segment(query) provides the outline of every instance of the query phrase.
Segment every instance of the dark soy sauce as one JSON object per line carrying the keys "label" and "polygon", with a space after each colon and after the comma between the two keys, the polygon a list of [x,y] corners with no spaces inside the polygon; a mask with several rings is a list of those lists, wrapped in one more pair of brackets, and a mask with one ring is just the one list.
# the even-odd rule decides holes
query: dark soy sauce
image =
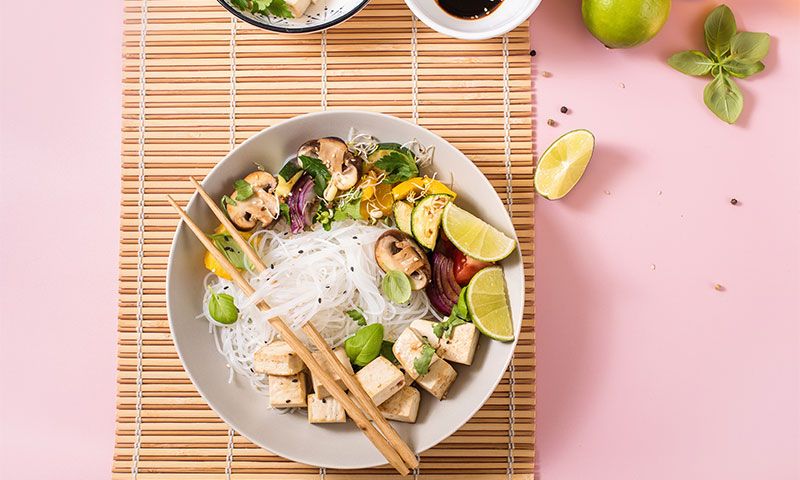
{"label": "dark soy sauce", "polygon": [[477,19],[488,15],[495,10],[502,0],[436,0],[440,7],[446,12],[454,17],[471,20]]}

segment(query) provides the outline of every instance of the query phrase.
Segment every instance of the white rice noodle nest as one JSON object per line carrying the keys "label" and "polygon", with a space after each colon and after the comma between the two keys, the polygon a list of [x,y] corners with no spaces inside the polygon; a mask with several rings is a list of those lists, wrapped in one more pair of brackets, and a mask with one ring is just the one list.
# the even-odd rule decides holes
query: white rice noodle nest
{"label": "white rice noodle nest", "polygon": [[[394,340],[411,321],[422,318],[436,317],[424,291],[413,292],[409,302],[401,305],[390,302],[383,294],[380,287],[383,273],[375,261],[374,246],[378,237],[389,228],[383,224],[369,225],[363,222],[347,221],[335,222],[329,232],[317,226],[312,230],[294,234],[288,233],[288,228],[282,220],[275,228],[258,230],[249,241],[267,266],[267,270],[258,275],[249,270],[244,276],[257,291],[252,297],[245,296],[231,281],[209,274],[205,281],[208,286],[203,303],[203,316],[208,320],[220,354],[225,358],[230,369],[230,382],[237,373],[247,379],[256,390],[268,394],[267,376],[253,373],[253,354],[264,345],[272,341],[276,334],[267,321],[276,316],[283,318],[306,344],[311,345],[299,329],[307,322],[313,322],[330,346],[339,346],[359,327],[345,312],[359,307],[369,324],[379,322],[385,327],[385,339]],[[231,325],[220,325],[210,317],[207,305],[211,292],[231,294],[240,312],[238,321]],[[255,305],[262,298],[271,306],[270,310],[262,312]]]}

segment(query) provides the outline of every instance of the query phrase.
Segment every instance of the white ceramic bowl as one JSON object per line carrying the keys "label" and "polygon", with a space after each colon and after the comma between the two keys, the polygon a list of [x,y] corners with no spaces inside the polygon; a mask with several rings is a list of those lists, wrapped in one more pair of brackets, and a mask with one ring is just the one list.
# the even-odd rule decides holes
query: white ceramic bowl
{"label": "white ceramic bowl", "polygon": [[[203,266],[203,247],[182,222],[176,231],[168,263],[167,282],[167,306],[172,336],[183,365],[203,398],[230,426],[256,444],[283,457],[306,464],[335,468],[364,468],[384,464],[385,460],[353,423],[322,426],[308,424],[305,413],[283,414],[267,408],[267,399],[241,380],[229,384],[225,360],[218,354],[206,320],[195,318],[202,311],[203,279],[207,272]],[[445,140],[423,128],[391,116],[358,111],[330,111],[300,116],[263,130],[236,148],[211,171],[202,184],[214,198],[230,193],[232,182],[252,170],[254,160],[275,172],[308,139],[329,136],[347,137],[350,127],[373,134],[382,140],[402,143],[416,138],[424,145],[437,147],[433,167],[442,178],[454,178],[454,188],[459,195],[457,203],[510,235],[514,235],[513,225],[500,199],[486,178],[470,160]],[[424,391],[416,424],[394,424],[397,430],[416,452],[422,452],[446,438],[472,417],[491,395],[507,367],[517,342],[503,343],[482,337],[472,366],[456,365],[458,376],[446,399],[440,402]],[[519,338],[524,300],[524,272],[518,250],[502,262],[507,282],[516,335]],[[218,222],[196,193],[187,206],[188,214],[206,231],[212,231]]]}
{"label": "white ceramic bowl", "polygon": [[438,4],[436,0],[405,0],[406,4],[418,18],[431,28],[443,34],[457,38],[471,40],[480,40],[500,36],[514,29],[527,19],[537,8],[542,0],[504,0],[488,15],[478,19],[470,20],[457,18],[444,11]]}
{"label": "white ceramic bowl", "polygon": [[270,15],[254,14],[250,12],[240,10],[234,6],[230,0],[219,0],[217,1],[233,15],[246,22],[263,29],[279,33],[298,34],[309,33],[327,29],[345,21],[357,13],[367,4],[369,0],[321,0],[311,4],[305,14],[298,18],[283,18]]}

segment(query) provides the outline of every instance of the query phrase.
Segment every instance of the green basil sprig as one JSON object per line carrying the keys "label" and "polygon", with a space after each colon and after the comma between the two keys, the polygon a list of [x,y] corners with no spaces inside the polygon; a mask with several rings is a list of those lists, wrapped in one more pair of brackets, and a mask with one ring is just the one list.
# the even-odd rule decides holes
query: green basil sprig
{"label": "green basil sprig", "polygon": [[394,364],[399,364],[398,360],[394,354],[392,349],[394,345],[394,342],[384,340],[381,347],[380,351],[380,355],[386,358]]}
{"label": "green basil sprig", "polygon": [[433,328],[433,332],[439,339],[446,335],[451,339],[454,332],[455,327],[470,322],[470,320],[465,298],[467,288],[465,287],[460,291],[457,303],[454,306],[449,317],[444,321],[434,324]]}
{"label": "green basil sprig", "polygon": [[382,324],[374,323],[369,325],[362,327],[352,336],[346,339],[344,343],[345,351],[350,360],[353,364],[361,367],[365,366],[373,360],[380,354],[383,343],[384,328]]}
{"label": "green basil sprig", "polygon": [[347,315],[360,326],[366,326],[367,322],[361,310],[357,308],[346,311]]}
{"label": "green basil sprig", "polygon": [[435,350],[424,338],[423,341],[423,347],[420,356],[414,360],[414,368],[419,375],[424,375],[428,373],[430,366]]}
{"label": "green basil sprig", "polygon": [[393,270],[389,270],[383,278],[381,285],[384,293],[388,299],[394,303],[402,304],[408,301],[411,296],[411,285],[410,280],[406,274],[401,271]]}
{"label": "green basil sprig", "polygon": [[687,75],[698,76],[713,75],[713,80],[704,88],[704,101],[707,107],[722,120],[731,124],[735,123],[743,110],[744,100],[742,93],[732,77],[745,78],[761,72],[765,67],[762,61],[769,52],[770,37],[767,33],[753,32],[738,32],[733,12],[725,5],[720,5],[711,12],[704,23],[704,31],[708,54],[698,50],[690,50],[676,53],[668,59],[668,64],[675,69]]}
{"label": "green basil sprig", "polygon": [[239,311],[235,304],[232,296],[228,294],[220,294],[212,292],[208,302],[209,313],[213,319],[222,324],[229,325],[237,322]]}
{"label": "green basil sprig", "polygon": [[231,0],[231,4],[241,11],[248,11],[252,13],[258,13],[264,15],[272,15],[283,18],[292,18],[294,17],[292,12],[285,0]]}

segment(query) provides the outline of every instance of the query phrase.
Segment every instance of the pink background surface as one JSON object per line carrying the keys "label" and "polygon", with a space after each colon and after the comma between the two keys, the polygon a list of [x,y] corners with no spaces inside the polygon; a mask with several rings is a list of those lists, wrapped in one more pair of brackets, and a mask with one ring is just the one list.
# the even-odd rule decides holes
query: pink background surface
{"label": "pink background surface", "polygon": [[[670,70],[663,61],[676,50],[702,47],[701,20],[716,2],[675,0],[670,20],[656,40],[636,50],[611,52],[592,39],[581,24],[578,1],[545,0],[533,19],[533,47],[537,50],[535,83],[538,151],[567,129],[589,128],[599,143],[584,180],[561,202],[537,201],[537,222],[538,470],[542,479],[800,479],[800,357],[800,158],[793,143],[798,139],[800,8],[795,0],[730,1],[741,27],[774,35],[766,73],[742,82],[747,108],[738,126],[723,125],[701,104],[703,82]],[[75,3],[48,1],[35,7],[48,13],[32,20],[33,7],[20,2],[4,2],[0,26],[0,116],[0,475],[4,478],[108,478],[113,448],[115,326],[118,228],[121,7],[118,2],[93,2],[90,8],[75,8]],[[567,116],[557,112],[563,104],[571,109]]]}

